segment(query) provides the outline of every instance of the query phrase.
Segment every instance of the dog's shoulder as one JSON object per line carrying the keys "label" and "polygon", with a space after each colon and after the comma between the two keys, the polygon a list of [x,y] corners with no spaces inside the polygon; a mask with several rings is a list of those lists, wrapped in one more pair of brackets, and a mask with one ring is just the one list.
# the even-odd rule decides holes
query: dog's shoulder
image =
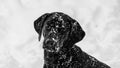
{"label": "dog's shoulder", "polygon": [[71,48],[71,49],[69,53],[70,53],[73,58],[77,60],[78,58],[82,57],[83,53],[81,48],[79,46],[75,45]]}
{"label": "dog's shoulder", "polygon": [[82,53],[82,50],[79,46],[75,45],[74,45],[71,50],[71,52],[80,53]]}

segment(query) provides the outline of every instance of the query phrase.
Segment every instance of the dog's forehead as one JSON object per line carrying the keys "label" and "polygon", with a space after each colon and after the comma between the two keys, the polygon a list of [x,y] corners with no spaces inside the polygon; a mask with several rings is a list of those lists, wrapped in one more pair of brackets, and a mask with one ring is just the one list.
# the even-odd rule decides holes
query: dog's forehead
{"label": "dog's forehead", "polygon": [[59,13],[55,13],[52,15],[51,16],[46,23],[46,25],[56,27],[60,28],[58,27],[62,28],[60,27],[65,28],[69,26],[70,26],[70,24],[67,19],[67,16],[65,14]]}

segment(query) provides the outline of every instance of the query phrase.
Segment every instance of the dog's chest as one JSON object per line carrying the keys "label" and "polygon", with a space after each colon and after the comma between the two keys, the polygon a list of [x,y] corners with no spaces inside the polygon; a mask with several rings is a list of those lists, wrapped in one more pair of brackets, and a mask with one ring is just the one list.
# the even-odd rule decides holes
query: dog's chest
{"label": "dog's chest", "polygon": [[62,67],[66,66],[65,67],[69,66],[69,65],[71,62],[73,57],[68,54],[64,54],[62,55],[50,53],[46,53],[44,58],[45,60],[45,64],[48,64],[54,66],[64,66]]}

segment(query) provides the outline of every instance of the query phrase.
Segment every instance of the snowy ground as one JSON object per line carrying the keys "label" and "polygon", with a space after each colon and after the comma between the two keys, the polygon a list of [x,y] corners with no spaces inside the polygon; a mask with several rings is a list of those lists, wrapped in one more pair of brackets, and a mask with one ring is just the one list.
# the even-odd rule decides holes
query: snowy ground
{"label": "snowy ground", "polygon": [[119,54],[120,48],[120,1],[118,0],[60,0],[62,1],[56,0],[0,0],[0,68],[42,68],[43,64],[43,55],[42,44],[43,36],[41,42],[38,42],[38,35],[35,31],[33,25],[34,20],[38,18],[43,13],[59,11],[63,12],[69,15],[78,21],[86,33],[86,34],[85,38],[80,42],[76,44],[79,46],[85,51],[89,54],[95,57],[101,61],[109,65],[113,68],[119,68],[120,66],[120,52]]}

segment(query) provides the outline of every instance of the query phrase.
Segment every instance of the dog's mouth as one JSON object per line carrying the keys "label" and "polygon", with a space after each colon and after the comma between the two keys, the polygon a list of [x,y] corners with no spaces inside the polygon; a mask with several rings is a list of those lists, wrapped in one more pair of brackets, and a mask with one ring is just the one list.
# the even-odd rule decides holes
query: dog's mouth
{"label": "dog's mouth", "polygon": [[44,43],[43,47],[45,51],[46,50],[50,52],[58,52],[60,48],[58,41],[59,40],[55,40],[53,37],[52,39],[48,39],[44,40],[44,41],[43,45]]}

